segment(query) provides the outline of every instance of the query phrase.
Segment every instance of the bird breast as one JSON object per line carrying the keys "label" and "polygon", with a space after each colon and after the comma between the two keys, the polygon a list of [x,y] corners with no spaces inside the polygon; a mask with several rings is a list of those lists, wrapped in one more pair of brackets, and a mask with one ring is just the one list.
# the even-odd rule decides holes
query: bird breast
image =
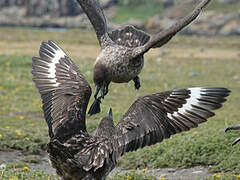
{"label": "bird breast", "polygon": [[143,56],[140,56],[134,59],[133,59],[131,55],[132,49],[131,49],[127,47],[116,45],[112,46],[109,46],[101,50],[101,51],[95,63],[100,62],[106,66],[108,68],[112,75],[112,82],[120,83],[127,82],[131,80],[137,76],[141,71],[141,68],[142,70],[144,64],[144,60]]}

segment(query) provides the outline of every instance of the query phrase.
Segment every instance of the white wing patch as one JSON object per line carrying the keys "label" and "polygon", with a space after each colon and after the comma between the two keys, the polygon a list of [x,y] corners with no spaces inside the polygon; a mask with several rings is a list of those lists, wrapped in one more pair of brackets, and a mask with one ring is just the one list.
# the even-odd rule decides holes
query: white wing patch
{"label": "white wing patch", "polygon": [[179,114],[177,113],[184,114],[187,110],[190,111],[191,111],[192,107],[192,105],[198,106],[199,104],[199,100],[197,100],[201,98],[201,94],[205,94],[207,93],[201,91],[205,88],[200,88],[196,87],[198,88],[188,88],[189,91],[190,89],[190,97],[186,99],[186,103],[180,108],[179,107],[178,111],[174,112],[173,114],[169,113],[167,113],[168,118],[172,118],[172,116],[176,116]]}
{"label": "white wing patch", "polygon": [[60,62],[59,61],[62,57],[63,59],[66,54],[61,50],[62,49],[56,50],[54,48],[54,58],[52,59],[52,63],[49,63],[49,67],[48,71],[49,71],[48,77],[51,78],[53,78],[53,80],[56,84],[56,86],[59,86],[60,83],[55,80],[57,80],[56,77],[56,64]]}
{"label": "white wing patch", "polygon": [[[51,55],[50,60],[51,61],[47,61],[47,65],[49,66],[48,71],[49,72],[47,76],[51,79],[50,81],[54,83],[56,83],[52,86],[58,87],[60,84],[61,83],[57,82],[56,75],[56,64],[58,64],[61,58],[65,58],[63,57],[67,56],[61,48],[57,46],[54,42],[51,41],[52,44],[54,44],[55,48],[54,48],[51,46],[47,44],[44,45],[47,47],[42,46],[40,49],[41,52],[41,48],[44,50],[43,53],[48,52],[46,53]],[[40,52],[40,56],[41,58],[41,54]]]}

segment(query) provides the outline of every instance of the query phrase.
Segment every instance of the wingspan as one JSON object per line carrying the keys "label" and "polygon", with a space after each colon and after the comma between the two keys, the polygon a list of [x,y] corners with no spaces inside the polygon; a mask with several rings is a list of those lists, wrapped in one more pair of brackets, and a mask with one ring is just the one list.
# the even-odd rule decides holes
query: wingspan
{"label": "wingspan", "polygon": [[167,43],[176,33],[180,31],[185,27],[188,25],[197,18],[201,11],[211,0],[202,0],[200,4],[188,15],[182,19],[177,22],[167,29],[161,32],[160,32],[154,36],[143,46],[135,49],[135,50],[133,53],[134,56],[139,56],[137,55],[142,54],[148,51],[149,49],[154,48],[160,47]]}
{"label": "wingspan", "polygon": [[91,95],[91,88],[85,78],[81,73],[78,68],[70,58],[65,54],[63,50],[59,47],[52,41],[42,42],[39,53],[41,57],[32,57],[32,73],[34,77],[33,80],[41,95],[42,99],[43,106],[44,116],[49,128],[49,137],[58,139],[60,142],[70,137],[74,134],[79,133],[79,130],[86,131],[85,120],[86,109],[88,104],[89,99]]}
{"label": "wingspan", "polygon": [[108,37],[107,32],[107,25],[105,16],[99,2],[99,0],[77,0],[80,5],[92,24],[95,31],[100,45],[103,46],[106,39],[104,38]]}
{"label": "wingspan", "polygon": [[119,156],[126,152],[135,150],[142,147],[160,142],[164,139],[169,138],[171,135],[197,127],[197,125],[208,120],[206,119],[215,115],[212,111],[221,107],[222,103],[226,101],[225,97],[229,95],[230,91],[226,88],[205,87],[193,88],[176,90],[153,94],[140,98],[134,102],[127,112],[119,122],[116,127],[118,133],[115,138]]}

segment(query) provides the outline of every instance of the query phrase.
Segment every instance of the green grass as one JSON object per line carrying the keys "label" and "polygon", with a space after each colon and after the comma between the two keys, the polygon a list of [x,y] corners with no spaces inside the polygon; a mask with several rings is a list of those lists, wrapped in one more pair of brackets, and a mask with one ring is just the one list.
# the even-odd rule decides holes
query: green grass
{"label": "green grass", "polygon": [[[229,88],[232,92],[228,100],[220,110],[216,111],[216,116],[210,119],[208,122],[201,125],[196,129],[175,136],[158,144],[125,155],[120,159],[119,164],[123,168],[136,170],[138,168],[187,167],[198,165],[203,165],[210,166],[210,172],[221,172],[221,176],[232,177],[232,174],[238,174],[240,170],[240,145],[232,147],[231,143],[235,138],[239,136],[239,132],[224,133],[224,130],[227,126],[239,123],[240,96],[239,92],[240,86],[240,60],[239,56],[240,48],[239,37],[225,38],[215,38],[181,37],[179,36],[171,41],[167,46],[150,52],[146,58],[144,69],[140,75],[142,86],[140,90],[136,93],[132,82],[128,84],[110,84],[109,95],[105,97],[101,106],[102,112],[91,117],[87,117],[87,124],[89,132],[93,132],[96,128],[100,119],[106,114],[111,106],[113,109],[113,115],[116,123],[127,110],[137,97],[156,92],[169,90],[175,87],[179,88],[183,88],[195,86],[221,86]],[[29,154],[38,154],[45,149],[48,139],[47,127],[42,115],[41,104],[41,99],[32,81],[31,68],[31,57],[37,53],[41,40],[53,39],[57,41],[59,45],[67,48],[71,56],[87,79],[93,88],[92,73],[93,64],[95,56],[93,52],[83,54],[80,50],[90,44],[92,49],[99,49],[94,34],[85,31],[71,30],[64,33],[53,33],[40,30],[18,29],[0,28],[0,34],[2,49],[2,53],[0,57],[0,149],[17,149]],[[22,167],[15,169],[12,166],[0,171],[0,177],[5,177],[1,179],[8,179],[16,176],[20,179],[33,179],[38,176],[43,179],[47,179],[50,176],[38,171],[31,170],[26,172],[22,172]],[[159,57],[163,48],[170,51],[169,55]],[[134,171],[131,176],[144,179],[144,174],[138,176]],[[113,179],[127,179],[122,175],[116,175]],[[204,53],[199,51],[199,47],[205,47]],[[32,47],[29,51],[28,44]],[[17,53],[12,52],[13,48]],[[90,36],[90,42],[87,40]],[[90,103],[94,100],[92,97]],[[83,57],[85,54],[88,58]],[[79,35],[76,39],[75,35]],[[161,61],[157,60],[161,57]],[[20,36],[25,35],[25,38]]]}
{"label": "green grass", "polygon": [[122,23],[127,21],[131,19],[135,19],[146,20],[150,17],[155,15],[159,13],[163,10],[163,6],[162,4],[155,1],[150,1],[146,3],[133,4],[129,4],[125,5],[124,4],[120,4],[117,8],[116,16],[113,19],[114,22],[118,23]]}
{"label": "green grass", "polygon": [[214,1],[210,3],[208,9],[209,10],[213,10],[219,13],[229,13],[238,11],[240,8],[240,2],[234,3],[222,3],[215,1]]}
{"label": "green grass", "polygon": [[60,180],[60,178],[55,175],[51,175],[45,174],[45,173],[41,171],[31,170],[26,164],[20,163],[9,163],[6,168],[0,170],[0,179],[3,180]]}

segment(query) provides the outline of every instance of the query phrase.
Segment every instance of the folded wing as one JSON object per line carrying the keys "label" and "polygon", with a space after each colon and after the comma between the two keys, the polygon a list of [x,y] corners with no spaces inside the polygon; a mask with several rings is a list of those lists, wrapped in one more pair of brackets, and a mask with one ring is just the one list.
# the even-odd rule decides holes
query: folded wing
{"label": "folded wing", "polygon": [[63,141],[68,138],[77,133],[81,130],[86,132],[85,119],[86,110],[88,103],[89,99],[91,95],[91,89],[88,83],[85,78],[81,73],[78,68],[69,57],[65,54],[61,48],[57,46],[53,41],[47,41],[42,43],[39,51],[40,57],[32,57],[32,73],[34,77],[33,80],[41,95],[43,106],[44,116],[49,128],[49,136],[52,138],[56,138],[60,141]]}
{"label": "folded wing", "polygon": [[226,101],[225,97],[229,95],[230,91],[224,88],[206,87],[202,87],[198,88],[193,88],[176,90],[153,94],[146,96],[135,101],[123,117],[116,126],[117,132],[115,139],[118,154],[121,155],[128,151],[132,151],[145,146],[154,144],[170,137],[171,135],[197,127],[201,123],[207,121],[208,118],[214,116],[213,110],[220,108],[225,100]]}

